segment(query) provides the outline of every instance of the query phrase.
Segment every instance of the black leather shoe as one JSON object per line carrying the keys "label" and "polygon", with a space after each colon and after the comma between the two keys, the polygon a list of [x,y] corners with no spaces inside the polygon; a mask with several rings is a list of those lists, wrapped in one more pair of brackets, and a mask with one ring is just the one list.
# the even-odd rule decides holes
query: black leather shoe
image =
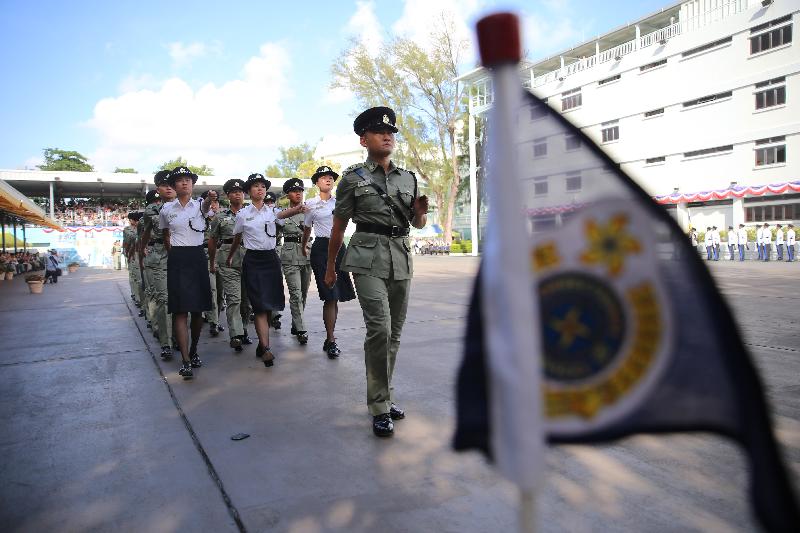
{"label": "black leather shoe", "polygon": [[298,335],[298,332],[294,325],[291,326],[290,334],[293,335]]}
{"label": "black leather shoe", "polygon": [[258,358],[262,358],[264,350],[259,343],[259,344],[256,349],[255,356]]}
{"label": "black leather shoe", "polygon": [[142,317],[146,314],[145,313],[143,309],[140,309],[138,313],[139,318],[140,317]]}
{"label": "black leather shoe", "polygon": [[246,329],[243,335],[240,336],[243,345],[250,345],[254,342],[252,340],[247,333]]}
{"label": "black leather shoe", "polygon": [[274,364],[274,360],[275,358],[269,347],[267,347],[262,351],[263,362],[265,367],[272,367]]}
{"label": "black leather shoe", "polygon": [[172,358],[173,354],[172,348],[169,346],[162,346],[160,355],[163,360],[167,360]]}
{"label": "black leather shoe", "polygon": [[249,318],[248,316],[249,322],[254,322],[255,318],[255,317],[254,313],[250,313]]}
{"label": "black leather shoe", "polygon": [[217,325],[216,324],[212,324],[210,327],[210,336],[213,337],[217,337],[219,334],[219,329]]}
{"label": "black leather shoe", "polygon": [[308,342],[308,336],[307,332],[298,332],[297,334],[297,338],[299,342],[300,345],[306,345]]}
{"label": "black leather shoe", "polygon": [[235,349],[236,352],[240,352],[243,351],[241,338],[237,337],[235,337],[230,340],[230,347]]}
{"label": "black leather shoe", "polygon": [[379,437],[389,437],[393,435],[393,423],[389,413],[385,413],[373,417],[373,433]]}
{"label": "black leather shoe", "polygon": [[152,329],[152,326],[150,322],[148,321],[146,325],[146,326],[148,329]]}
{"label": "black leather shoe", "polygon": [[337,346],[336,342],[328,342],[327,353],[329,359],[334,359],[338,358],[341,354],[341,350]]}
{"label": "black leather shoe", "polygon": [[197,353],[190,355],[190,363],[192,368],[198,368],[202,367],[202,362],[199,357]]}
{"label": "black leather shoe", "polygon": [[187,379],[191,379],[193,376],[193,372],[191,366],[191,364],[187,362],[184,362],[178,373],[181,376],[186,380]]}
{"label": "black leather shoe", "polygon": [[276,330],[280,330],[281,328],[281,324],[280,319],[282,315],[278,314],[275,314],[272,318],[271,323],[272,327]]}
{"label": "black leather shoe", "polygon": [[390,416],[392,420],[399,420],[405,418],[405,412],[396,405],[397,404],[392,403],[390,409]]}
{"label": "black leather shoe", "polygon": [[221,324],[217,326],[217,328],[219,332],[223,332],[225,331],[225,327]]}
{"label": "black leather shoe", "polygon": [[329,342],[327,339],[323,342],[323,345],[322,350],[325,352],[329,351],[328,350]]}

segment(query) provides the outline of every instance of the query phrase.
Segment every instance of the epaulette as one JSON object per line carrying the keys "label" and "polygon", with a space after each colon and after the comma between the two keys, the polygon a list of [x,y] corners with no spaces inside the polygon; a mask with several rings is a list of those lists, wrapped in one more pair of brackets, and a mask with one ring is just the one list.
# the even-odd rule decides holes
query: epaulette
{"label": "epaulette", "polygon": [[365,163],[364,162],[361,162],[354,164],[346,168],[342,173],[343,174],[353,171],[358,168],[365,167]]}

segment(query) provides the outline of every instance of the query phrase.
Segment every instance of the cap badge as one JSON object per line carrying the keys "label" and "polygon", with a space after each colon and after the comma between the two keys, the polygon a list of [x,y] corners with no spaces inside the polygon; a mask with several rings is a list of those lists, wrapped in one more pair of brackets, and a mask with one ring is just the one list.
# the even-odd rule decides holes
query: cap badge
{"label": "cap badge", "polygon": [[388,115],[384,114],[382,120],[384,124],[390,124],[390,121]]}

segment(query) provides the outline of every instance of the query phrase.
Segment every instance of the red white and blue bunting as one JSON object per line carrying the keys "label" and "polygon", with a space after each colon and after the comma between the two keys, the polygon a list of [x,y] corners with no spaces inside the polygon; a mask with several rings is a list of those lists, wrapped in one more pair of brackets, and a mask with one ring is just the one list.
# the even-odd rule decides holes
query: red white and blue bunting
{"label": "red white and blue bunting", "polygon": [[800,180],[777,184],[745,186],[736,186],[725,189],[687,193],[676,192],[669,195],[655,196],[654,199],[658,204],[675,204],[687,202],[692,202],[718,200],[723,200],[733,198],[742,198],[746,196],[762,196],[766,194],[783,194],[789,192],[800,192]]}

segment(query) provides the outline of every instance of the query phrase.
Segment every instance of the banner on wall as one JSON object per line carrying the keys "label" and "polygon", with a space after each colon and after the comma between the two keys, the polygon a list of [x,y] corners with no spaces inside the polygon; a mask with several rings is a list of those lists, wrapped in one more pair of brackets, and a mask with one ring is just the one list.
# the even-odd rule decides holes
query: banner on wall
{"label": "banner on wall", "polygon": [[26,228],[26,237],[29,246],[42,250],[55,248],[62,257],[65,263],[77,262],[84,266],[112,268],[112,249],[115,241],[123,241],[123,226],[115,227],[65,227],[65,231],[59,231],[46,228]]}

